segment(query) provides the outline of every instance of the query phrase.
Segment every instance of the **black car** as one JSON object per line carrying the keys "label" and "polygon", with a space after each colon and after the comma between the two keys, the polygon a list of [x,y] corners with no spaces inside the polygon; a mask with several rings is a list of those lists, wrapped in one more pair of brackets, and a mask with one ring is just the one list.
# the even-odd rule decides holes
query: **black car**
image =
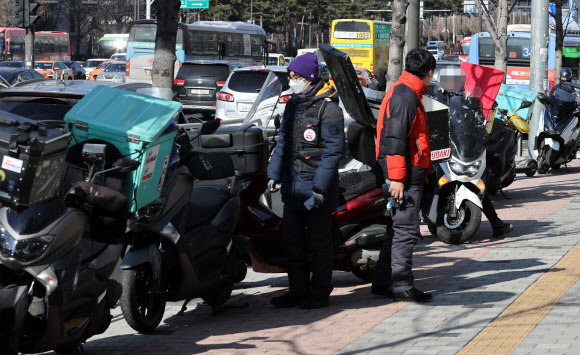
{"label": "black car", "polygon": [[25,68],[25,62],[23,61],[2,61],[4,62],[0,62],[0,67],[4,67],[19,68]]}
{"label": "black car", "polygon": [[84,68],[78,63],[74,61],[64,61],[63,63],[69,68],[73,71],[74,80],[75,79],[86,79],[86,76]]}
{"label": "black car", "polygon": [[43,75],[32,69],[25,69],[9,67],[0,67],[0,76],[8,87],[13,86],[19,83],[24,82],[35,79],[44,79]]}
{"label": "black car", "polygon": [[248,65],[244,63],[217,61],[186,61],[182,65],[174,81],[173,91],[176,95],[177,100],[182,103],[184,112],[193,113],[202,113],[204,118],[208,119],[211,114],[215,113],[216,105],[216,94],[225,84],[232,70],[239,67]]}

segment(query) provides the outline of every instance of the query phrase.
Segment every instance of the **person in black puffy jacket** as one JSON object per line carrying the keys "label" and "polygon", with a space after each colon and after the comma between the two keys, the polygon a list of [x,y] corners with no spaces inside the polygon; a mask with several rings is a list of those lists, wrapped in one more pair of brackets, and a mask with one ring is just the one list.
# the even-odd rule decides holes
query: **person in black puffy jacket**
{"label": "person in black puffy jacket", "polygon": [[[329,306],[329,296],[332,290],[333,248],[331,230],[332,212],[338,205],[339,191],[338,168],[345,151],[344,120],[343,112],[338,105],[338,94],[333,87],[319,79],[319,69],[316,54],[308,53],[296,58],[288,67],[290,86],[296,94],[287,103],[281,124],[278,142],[273,152],[268,170],[269,188],[273,193],[281,188],[282,198],[284,204],[283,227],[284,242],[288,257],[288,265],[287,269],[290,287],[286,294],[272,299],[271,303],[278,307],[289,307],[298,306],[309,309]],[[308,259],[312,255],[312,280],[310,280],[310,267]],[[304,232],[308,229],[308,235]]]}

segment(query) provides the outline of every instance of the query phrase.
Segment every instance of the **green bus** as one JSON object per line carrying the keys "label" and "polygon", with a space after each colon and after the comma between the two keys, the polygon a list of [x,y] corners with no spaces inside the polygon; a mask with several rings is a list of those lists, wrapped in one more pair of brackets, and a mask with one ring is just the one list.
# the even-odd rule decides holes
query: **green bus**
{"label": "green bus", "polygon": [[111,56],[117,53],[126,53],[129,34],[106,34],[99,39],[98,46],[98,56],[101,58],[111,58]]}

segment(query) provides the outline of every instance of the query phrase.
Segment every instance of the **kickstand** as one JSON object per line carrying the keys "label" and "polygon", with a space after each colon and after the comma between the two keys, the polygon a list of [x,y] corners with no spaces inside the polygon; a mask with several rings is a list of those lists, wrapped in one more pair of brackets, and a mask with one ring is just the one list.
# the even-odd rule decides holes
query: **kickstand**
{"label": "kickstand", "polygon": [[176,314],[179,316],[185,315],[184,314],[184,313],[187,309],[187,304],[192,300],[190,297],[188,300],[187,298],[182,306],[181,310]]}
{"label": "kickstand", "polygon": [[509,196],[511,195],[507,192],[502,191],[504,190],[499,190],[504,198],[510,200],[508,199],[512,199],[513,198]]}

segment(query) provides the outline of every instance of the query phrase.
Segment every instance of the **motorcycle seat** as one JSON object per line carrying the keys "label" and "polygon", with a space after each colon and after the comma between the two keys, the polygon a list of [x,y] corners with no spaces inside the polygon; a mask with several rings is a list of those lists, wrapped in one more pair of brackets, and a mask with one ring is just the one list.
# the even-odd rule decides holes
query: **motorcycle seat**
{"label": "motorcycle seat", "polygon": [[345,200],[340,202],[345,202],[372,190],[378,188],[375,174],[371,169],[366,171],[348,171],[339,174],[339,183],[341,198]]}
{"label": "motorcycle seat", "polygon": [[220,180],[199,180],[195,182],[192,192],[192,196],[189,205],[189,213],[190,219],[187,224],[187,228],[191,228],[206,222],[216,216],[221,209],[230,198],[230,183],[229,179],[222,179]]}

